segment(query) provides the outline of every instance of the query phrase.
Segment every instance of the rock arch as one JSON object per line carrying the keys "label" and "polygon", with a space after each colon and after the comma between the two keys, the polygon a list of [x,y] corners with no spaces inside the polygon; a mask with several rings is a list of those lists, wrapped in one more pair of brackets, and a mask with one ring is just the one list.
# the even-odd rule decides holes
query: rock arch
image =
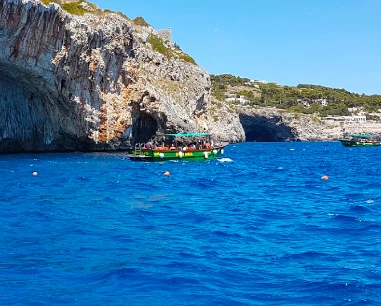
{"label": "rock arch", "polygon": [[264,116],[240,114],[239,119],[245,133],[246,141],[249,142],[271,142],[288,141],[292,141],[296,140],[295,134],[292,128],[282,122],[280,117],[273,117],[269,118]]}
{"label": "rock arch", "polygon": [[157,132],[159,128],[159,125],[156,119],[155,119],[150,115],[146,113],[142,112],[134,112],[133,115],[132,134],[132,138],[134,143],[144,143],[151,139]]}

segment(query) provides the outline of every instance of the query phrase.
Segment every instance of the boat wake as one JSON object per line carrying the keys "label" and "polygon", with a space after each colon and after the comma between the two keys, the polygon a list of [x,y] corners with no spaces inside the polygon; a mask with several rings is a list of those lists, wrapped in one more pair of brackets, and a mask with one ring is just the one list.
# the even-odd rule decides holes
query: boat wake
{"label": "boat wake", "polygon": [[233,160],[229,158],[221,158],[216,160],[220,161],[218,162],[233,162]]}

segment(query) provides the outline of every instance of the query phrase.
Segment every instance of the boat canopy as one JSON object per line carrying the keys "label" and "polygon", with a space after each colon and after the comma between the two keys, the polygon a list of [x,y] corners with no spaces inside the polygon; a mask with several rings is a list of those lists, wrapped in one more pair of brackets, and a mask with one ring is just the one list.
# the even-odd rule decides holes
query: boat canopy
{"label": "boat canopy", "polygon": [[210,136],[210,134],[208,133],[199,132],[196,132],[192,133],[184,133],[170,134],[166,134],[166,136],[181,137],[193,137],[206,136]]}
{"label": "boat canopy", "polygon": [[369,139],[373,138],[374,137],[370,135],[360,134],[350,134],[349,136],[356,138]]}

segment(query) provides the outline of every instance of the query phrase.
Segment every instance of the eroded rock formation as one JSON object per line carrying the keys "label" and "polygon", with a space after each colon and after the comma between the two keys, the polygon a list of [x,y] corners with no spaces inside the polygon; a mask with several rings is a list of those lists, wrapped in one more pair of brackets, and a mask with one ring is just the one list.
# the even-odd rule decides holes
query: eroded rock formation
{"label": "eroded rock formation", "polygon": [[[329,141],[336,140],[342,136],[343,128],[339,122],[333,122],[325,121],[312,115],[295,114],[274,108],[266,107],[254,107],[238,104],[226,104],[219,107],[212,106],[211,111],[215,122],[211,126],[211,131],[216,135],[224,139],[235,142],[244,141],[253,142],[305,141]],[[220,102],[212,101],[215,103],[219,104]]]}
{"label": "eroded rock formation", "polygon": [[188,131],[208,129],[207,111],[210,97],[210,78],[207,72],[196,65],[174,58],[168,58],[161,54],[153,51],[147,40],[150,34],[155,34],[155,29],[135,26],[128,20],[117,14],[100,12],[76,16],[67,13],[56,4],[45,6],[41,2],[32,0],[1,0],[0,8],[0,152],[44,151],[49,150],[89,150],[123,148],[129,146],[129,140],[134,136],[136,141],[145,141],[157,132]]}
{"label": "eroded rock formation", "polygon": [[[150,35],[160,36],[152,27],[136,25],[124,16],[103,11],[97,8],[92,12],[92,5],[85,8],[91,11],[83,16],[70,15],[57,4],[44,5],[39,0],[0,0],[0,153],[34,151],[110,150],[127,148],[133,142],[145,142],[157,133],[193,131],[209,131],[218,139],[232,142],[256,141],[328,140],[337,138],[341,131],[339,126],[331,126],[307,116],[297,118],[293,115],[266,108],[250,108],[240,105],[234,108],[222,102],[212,104],[210,76],[203,68],[183,60],[178,56],[166,56],[153,50],[150,40]],[[168,40],[164,45],[176,55],[182,52]]]}

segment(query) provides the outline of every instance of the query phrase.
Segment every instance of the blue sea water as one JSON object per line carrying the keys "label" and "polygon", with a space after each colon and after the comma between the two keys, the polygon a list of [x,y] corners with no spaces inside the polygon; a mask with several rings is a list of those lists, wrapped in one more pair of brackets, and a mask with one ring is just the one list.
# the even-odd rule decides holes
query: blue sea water
{"label": "blue sea water", "polygon": [[[223,160],[203,162],[172,162],[154,163],[132,162],[122,153],[21,154],[0,156],[0,305],[381,305],[381,148],[343,148],[339,142],[325,143],[251,143],[231,144],[226,148]],[[323,175],[329,176],[329,181],[320,180]],[[172,173],[168,178],[162,174],[166,171]]]}

